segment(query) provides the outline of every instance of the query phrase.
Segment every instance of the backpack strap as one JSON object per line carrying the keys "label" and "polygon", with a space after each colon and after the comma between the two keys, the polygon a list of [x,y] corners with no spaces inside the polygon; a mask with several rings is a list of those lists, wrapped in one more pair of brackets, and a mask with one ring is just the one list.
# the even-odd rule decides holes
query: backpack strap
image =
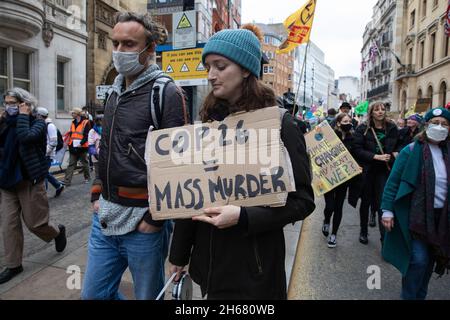
{"label": "backpack strap", "polygon": [[150,101],[149,106],[150,116],[155,130],[159,129],[161,124],[162,117],[164,105],[164,95],[166,86],[168,82],[173,82],[173,79],[163,74],[162,76],[156,79],[150,92]]}
{"label": "backpack strap", "polygon": [[280,114],[280,121],[281,125],[282,125],[285,114],[289,111],[287,109],[279,107],[278,109]]}

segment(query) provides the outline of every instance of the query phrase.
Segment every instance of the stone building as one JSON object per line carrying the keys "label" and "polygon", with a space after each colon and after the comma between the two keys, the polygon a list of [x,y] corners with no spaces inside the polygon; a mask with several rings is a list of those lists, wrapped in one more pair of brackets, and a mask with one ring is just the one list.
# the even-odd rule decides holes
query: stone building
{"label": "stone building", "polygon": [[86,0],[1,0],[0,5],[0,84],[1,100],[6,89],[15,86],[24,88],[34,94],[39,101],[39,106],[46,107],[55,123],[62,131],[67,130],[71,120],[70,110],[74,107],[83,107],[86,101],[86,50],[88,37],[86,25]]}
{"label": "stone building", "polygon": [[[393,103],[393,93],[396,61],[394,51],[394,38],[393,36],[397,29],[397,15],[398,5],[396,0],[379,0],[374,7],[372,19],[366,26],[363,36],[363,47],[361,51],[362,57],[361,80],[360,86],[361,88],[361,100],[380,101],[385,103],[390,107]],[[397,105],[391,108],[396,109]]]}
{"label": "stone building", "polygon": [[443,106],[450,101],[450,50],[449,37],[445,35],[444,28],[448,1],[440,0],[397,0],[398,25],[395,47],[395,51],[399,54],[402,65],[397,68],[396,85],[397,102],[401,112],[415,104],[418,98],[431,98],[431,107]]}
{"label": "stone building", "polygon": [[112,42],[111,38],[114,25],[114,19],[117,12],[122,11],[132,11],[145,13],[147,9],[147,0],[92,0],[88,1],[87,12],[87,22],[89,38],[87,53],[87,103],[90,107],[92,114],[96,109],[102,109],[103,101],[96,98],[96,87],[100,85],[111,85],[117,75],[112,60]]}

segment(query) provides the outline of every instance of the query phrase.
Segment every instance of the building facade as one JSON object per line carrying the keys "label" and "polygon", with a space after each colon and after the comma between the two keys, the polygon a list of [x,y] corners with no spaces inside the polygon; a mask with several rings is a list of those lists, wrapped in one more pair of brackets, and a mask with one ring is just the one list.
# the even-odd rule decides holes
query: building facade
{"label": "building facade", "polygon": [[236,29],[241,26],[241,0],[213,0],[213,29],[214,33],[219,31],[223,29],[229,29],[227,28]]}
{"label": "building facade", "polygon": [[329,108],[334,106],[329,104],[329,101],[333,101],[333,97],[328,95],[334,95],[329,84],[334,81],[334,72],[330,67],[325,64],[325,53],[312,41],[310,41],[308,50],[306,44],[298,46],[294,51],[294,92],[296,93],[297,103],[305,109],[309,109],[312,105],[321,106],[325,111]]}
{"label": "building facade", "polygon": [[39,102],[39,106],[46,107],[49,111],[49,115],[62,132],[69,128],[71,118],[70,110],[76,107],[83,107],[86,102],[86,53],[88,37],[86,22],[86,0],[27,0],[23,1],[9,0],[2,0],[0,4],[0,92],[0,100],[4,99],[3,94],[7,89],[15,86],[24,88],[36,96]]}
{"label": "building facade", "polygon": [[339,104],[343,102],[348,102],[353,105],[357,105],[357,102],[361,100],[360,93],[360,81],[357,77],[347,76],[339,77],[338,82],[337,91],[338,89],[338,96]]}
{"label": "building facade", "polygon": [[449,37],[445,35],[444,27],[448,2],[443,0],[397,0],[399,26],[398,31],[395,35],[397,41],[395,49],[400,55],[402,66],[397,67],[396,83],[397,103],[402,113],[416,103],[417,99],[426,98],[431,99],[431,107],[445,106],[450,100],[450,50]]}
{"label": "building facade", "polygon": [[336,88],[335,74],[334,70],[330,67],[326,66],[328,70],[328,83],[327,88],[328,86],[327,102],[326,106],[327,106],[326,110],[330,109],[328,108],[333,108],[337,110],[339,106],[338,91],[337,86]]}
{"label": "building facade", "polygon": [[397,29],[397,10],[398,6],[396,0],[379,0],[374,7],[372,19],[366,26],[363,36],[363,46],[361,52],[362,56],[360,92],[361,100],[378,101],[382,101],[391,109],[395,110],[397,105],[392,106],[394,98],[393,95],[396,62],[395,53],[394,35]]}
{"label": "building facade", "polygon": [[87,2],[87,6],[88,32],[89,36],[87,54],[87,104],[90,108],[92,113],[103,106],[103,100],[97,99],[96,92],[96,87],[100,85],[112,85],[117,74],[112,61],[112,30],[114,26],[115,16],[117,12],[125,11],[146,12],[146,1],[134,0],[93,0]]}
{"label": "building facade", "polygon": [[264,34],[264,39],[262,45],[262,50],[269,59],[269,64],[263,66],[263,82],[274,90],[277,96],[283,96],[284,93],[289,92],[293,92],[293,69],[294,67],[293,52],[282,54],[277,54],[276,51],[279,46],[282,42],[284,31],[282,24],[269,25],[263,24],[257,24]]}

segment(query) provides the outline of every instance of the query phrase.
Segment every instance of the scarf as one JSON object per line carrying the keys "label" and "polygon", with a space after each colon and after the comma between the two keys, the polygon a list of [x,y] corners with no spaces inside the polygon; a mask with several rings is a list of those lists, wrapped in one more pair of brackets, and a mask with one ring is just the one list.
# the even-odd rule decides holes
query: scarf
{"label": "scarf", "polygon": [[3,133],[1,139],[0,149],[2,154],[0,164],[0,188],[5,189],[10,189],[18,183],[23,180],[19,158],[19,144],[17,140],[16,128],[17,120],[17,116],[7,116],[5,120],[7,128]]}
{"label": "scarf", "polygon": [[158,78],[164,74],[164,72],[160,70],[158,64],[152,64],[135,80],[133,81],[127,89],[123,91],[125,83],[125,77],[120,74],[116,77],[112,88],[119,96],[137,89],[141,87],[151,81]]}
{"label": "scarf", "polygon": [[[436,180],[431,151],[428,143],[424,143],[422,152],[423,162],[420,177],[420,183],[417,188],[412,197],[409,227],[413,238],[422,240],[431,247],[431,253],[436,260],[436,266],[434,271],[441,276],[445,273],[445,269],[450,269],[450,213],[447,199],[442,210],[436,210],[436,214],[434,207],[435,185]],[[447,172],[447,177],[450,177],[450,165],[448,153],[450,144],[447,144],[446,148],[442,148]]]}

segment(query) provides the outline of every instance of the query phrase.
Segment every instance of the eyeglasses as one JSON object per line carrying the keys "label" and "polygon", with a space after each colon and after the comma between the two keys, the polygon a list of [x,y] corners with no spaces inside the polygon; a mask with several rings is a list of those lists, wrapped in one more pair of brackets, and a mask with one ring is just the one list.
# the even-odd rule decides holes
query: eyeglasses
{"label": "eyeglasses", "polygon": [[9,102],[3,101],[2,105],[6,108],[8,106],[14,105],[15,106],[19,104],[18,102]]}

